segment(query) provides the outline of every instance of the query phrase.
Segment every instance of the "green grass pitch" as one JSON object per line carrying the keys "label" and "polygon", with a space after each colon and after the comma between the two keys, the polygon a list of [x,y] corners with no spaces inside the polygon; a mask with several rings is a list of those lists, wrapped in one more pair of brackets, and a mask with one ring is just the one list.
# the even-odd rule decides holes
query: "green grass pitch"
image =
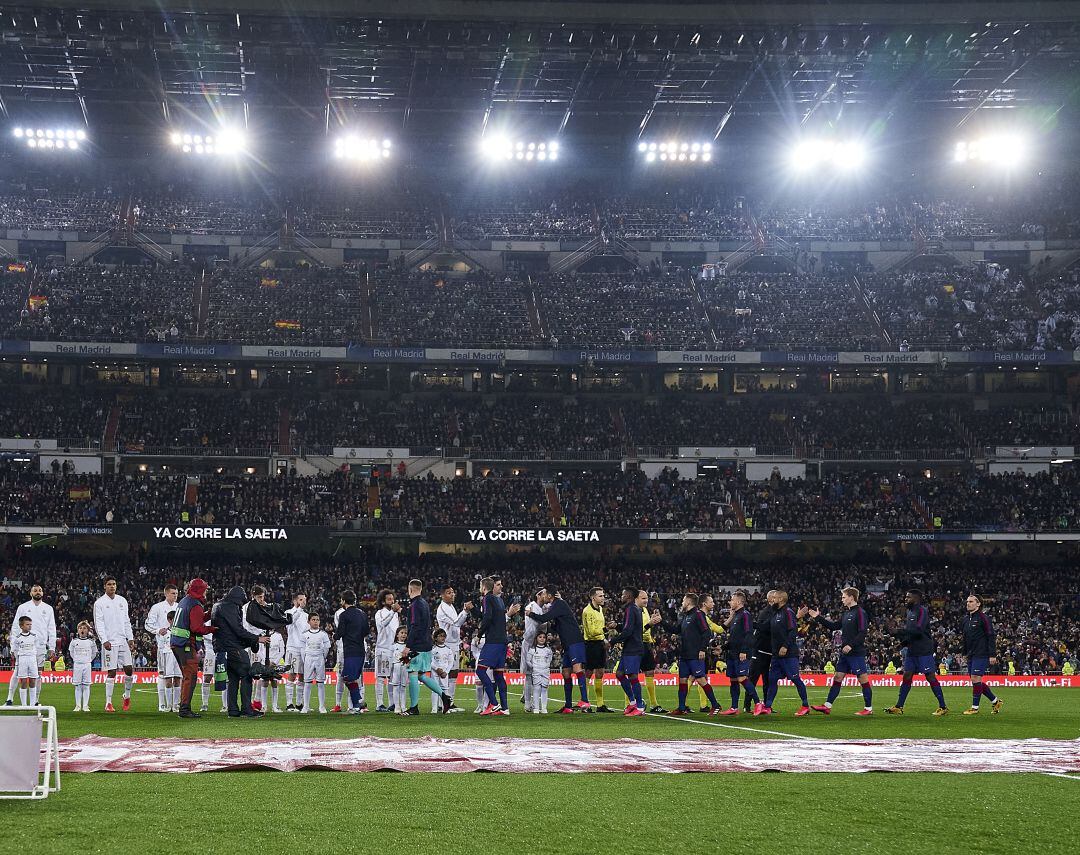
{"label": "green grass pitch", "polygon": [[[190,839],[215,848],[234,838],[244,850],[273,852],[392,847],[399,851],[487,852],[523,847],[527,853],[733,851],[765,851],[780,846],[803,853],[923,851],[939,853],[1008,852],[1019,842],[1046,853],[1077,851],[1071,809],[1080,797],[1080,776],[903,774],[728,774],[468,775],[407,773],[247,772],[184,775],[66,774],[62,792],[43,803],[9,802],[0,810],[0,828],[11,851],[118,853],[172,847],[178,827],[190,828]],[[903,718],[886,717],[881,711],[895,700],[893,689],[876,692],[874,718],[861,720],[850,715],[862,705],[857,690],[845,689],[832,716],[794,719],[795,692],[782,690],[776,717],[724,720],[731,728],[706,724],[704,715],[681,721],[655,717],[627,720],[617,715],[534,716],[525,714],[515,697],[511,717],[488,720],[466,715],[405,720],[395,716],[285,715],[236,722],[213,711],[200,721],[184,722],[156,711],[156,691],[139,686],[129,714],[74,714],[71,687],[48,686],[41,701],[58,707],[62,739],[86,734],[170,738],[412,736],[465,737],[711,739],[719,752],[728,738],[784,740],[787,733],[824,738],[1079,738],[1076,695],[1068,689],[1002,689],[1005,707],[1001,715],[961,716],[971,699],[969,691],[946,691],[952,714],[942,720],[929,716],[934,706],[928,689],[914,689]],[[611,707],[621,703],[621,694],[609,687],[605,697]],[[104,697],[96,686],[92,706],[99,711]],[[660,703],[673,705],[671,691],[660,690]],[[825,689],[811,690],[812,702],[824,699]]]}

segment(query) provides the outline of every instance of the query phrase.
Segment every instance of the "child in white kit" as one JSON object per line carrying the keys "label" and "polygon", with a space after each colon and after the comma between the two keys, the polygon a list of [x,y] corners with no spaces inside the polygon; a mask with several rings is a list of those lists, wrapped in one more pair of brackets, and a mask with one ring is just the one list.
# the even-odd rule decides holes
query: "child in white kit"
{"label": "child in white kit", "polygon": [[392,652],[391,695],[392,708],[396,713],[401,714],[408,708],[407,699],[408,671],[408,664],[401,661],[401,655],[405,647],[405,642],[408,636],[408,631],[406,627],[400,627],[395,634]]}
{"label": "child in white kit", "polygon": [[[484,637],[474,635],[471,640],[470,645],[470,652],[472,656],[474,667],[479,660],[480,653],[484,645],[485,641]],[[476,683],[476,696],[477,706],[473,713],[478,714],[482,712],[486,706],[487,702],[485,689],[482,683],[478,679]]]}
{"label": "child in white kit", "polygon": [[32,630],[32,618],[23,615],[18,621],[18,633],[13,635],[10,641],[11,652],[15,662],[15,669],[10,679],[18,680],[20,705],[27,706],[28,695],[29,691],[31,705],[36,702],[36,693],[39,677],[37,637]]}
{"label": "child in white kit", "polygon": [[[450,672],[456,670],[457,664],[457,652],[446,646],[446,632],[440,628],[433,633],[432,668],[433,674],[440,684],[444,695],[450,695]],[[442,708],[441,698],[432,693],[432,713],[442,713]]]}
{"label": "child in white kit", "polygon": [[548,714],[548,696],[553,652],[547,645],[547,635],[543,631],[536,635],[535,645],[526,651],[530,666],[532,687],[531,701],[533,707],[530,711],[536,714]]}
{"label": "child in white kit", "polygon": [[75,712],[89,712],[89,704],[92,680],[92,663],[99,653],[97,644],[90,636],[90,624],[86,621],[81,621],[77,628],[77,634],[71,641],[69,645],[69,653],[72,666],[72,681],[75,692]]}
{"label": "child in white kit", "polygon": [[326,658],[331,646],[329,636],[321,628],[321,617],[317,614],[310,614],[308,621],[309,629],[302,635],[304,663],[304,692],[302,713],[310,713],[310,696],[312,680],[317,684],[317,689],[320,714],[326,714],[325,699]]}

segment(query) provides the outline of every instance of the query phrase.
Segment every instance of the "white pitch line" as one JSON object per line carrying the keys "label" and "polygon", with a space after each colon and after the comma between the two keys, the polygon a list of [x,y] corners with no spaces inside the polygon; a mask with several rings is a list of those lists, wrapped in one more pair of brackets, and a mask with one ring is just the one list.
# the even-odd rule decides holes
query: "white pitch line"
{"label": "white pitch line", "polygon": [[[676,721],[702,725],[706,725],[749,732],[761,733],[795,739],[817,741],[815,737],[801,735],[763,729],[732,725],[717,722],[705,721],[683,717],[671,717],[671,715],[645,712],[644,715],[675,722]],[[549,705],[560,702],[549,698]],[[522,697],[521,693],[509,693],[515,697]]]}
{"label": "white pitch line", "polygon": [[1073,781],[1080,782],[1080,776],[1072,774],[1062,773],[1047,772],[1043,772],[1044,775],[1054,777],[1068,779]]}

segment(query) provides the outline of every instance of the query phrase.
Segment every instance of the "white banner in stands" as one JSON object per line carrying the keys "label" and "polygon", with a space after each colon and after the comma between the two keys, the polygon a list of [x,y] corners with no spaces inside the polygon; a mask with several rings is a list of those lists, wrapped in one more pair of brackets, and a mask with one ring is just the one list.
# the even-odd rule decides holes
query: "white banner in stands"
{"label": "white banner in stands", "polygon": [[662,364],[725,365],[723,364],[758,364],[762,361],[760,352],[738,351],[658,351],[657,356],[657,363]]}
{"label": "white banner in stands", "polygon": [[682,458],[715,458],[722,459],[751,458],[756,456],[756,447],[715,447],[701,446],[699,447],[678,447],[678,456]]}
{"label": "white banner in stands", "polygon": [[805,478],[806,472],[806,465],[802,463],[780,463],[758,462],[747,462],[745,469],[745,476],[748,481],[768,481],[774,471],[778,471],[781,477],[785,479]]}
{"label": "white banner in stands", "polygon": [[99,342],[52,342],[30,341],[29,346],[30,352],[63,355],[105,356],[122,355],[137,355],[137,345],[133,343]]}
{"label": "white banner in stands", "polygon": [[390,459],[399,460],[410,457],[409,448],[363,447],[334,447],[332,456],[337,457],[355,459],[374,459],[379,460]]}
{"label": "white banner in stands", "polygon": [[1058,446],[1054,447],[1042,446],[999,446],[994,448],[994,456],[1003,459],[1013,459],[1018,460],[1027,459],[1058,458],[1069,458],[1074,456],[1075,450],[1074,446]]}
{"label": "white banner in stands", "polygon": [[58,444],[56,440],[44,439],[4,438],[0,438],[0,450],[53,450],[57,448]]}
{"label": "white banner in stands", "polygon": [[933,364],[939,361],[939,354],[931,351],[911,351],[909,352],[838,352],[837,357],[838,364],[878,365]]}
{"label": "white banner in stands", "polygon": [[346,358],[346,347],[324,347],[314,346],[310,347],[285,345],[277,346],[245,345],[241,348],[242,357],[306,360],[342,360]]}
{"label": "white banner in stands", "polygon": [[988,468],[990,474],[1019,474],[1032,475],[1048,473],[1051,465],[1047,462],[1034,462],[1002,461],[1000,462],[990,462]]}
{"label": "white banner in stands", "polygon": [[101,456],[52,454],[46,452],[41,454],[39,458],[39,471],[47,474],[53,471],[52,466],[54,459],[62,470],[64,463],[74,467],[68,470],[77,474],[102,474],[102,460]]}

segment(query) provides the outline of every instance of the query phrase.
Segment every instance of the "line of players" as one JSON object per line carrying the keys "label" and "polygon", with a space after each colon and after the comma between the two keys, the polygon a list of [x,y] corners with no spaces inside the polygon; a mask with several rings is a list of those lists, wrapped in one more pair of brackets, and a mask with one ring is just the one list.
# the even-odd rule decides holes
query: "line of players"
{"label": "line of players", "polygon": [[[712,595],[685,594],[679,619],[679,704],[670,715],[687,715],[689,687],[697,685],[710,715],[738,716],[742,694],[747,713],[771,715],[780,680],[790,680],[802,700],[795,716],[818,712],[829,715],[847,674],[858,678],[865,706],[854,714],[866,717],[874,712],[864,644],[870,620],[854,587],[841,590],[843,610],[836,621],[807,606],[793,610],[784,591],[768,591],[766,606],[754,617],[746,610],[747,593],[735,591],[723,626],[712,621]],[[554,585],[539,589],[524,609],[525,625],[521,654],[526,710],[546,714],[553,652],[547,640],[556,635],[561,644],[564,703],[559,712],[605,710],[602,678],[607,669],[607,644],[622,646],[615,673],[627,698],[624,716],[640,716],[646,712],[641,683],[644,676],[653,714],[667,712],[656,703],[654,678],[656,661],[651,629],[661,621],[659,611],[648,611],[649,593],[629,588],[622,591],[619,622],[604,619],[604,589],[593,588],[579,620]],[[420,684],[432,692],[432,712],[462,712],[454,702],[460,661],[461,629],[474,607],[467,601],[459,613],[453,587],[443,588],[433,622],[420,580],[411,580],[408,622],[393,592],[381,590],[376,599],[375,693],[378,711],[417,716]],[[117,676],[123,671],[122,710],[130,707],[134,637],[126,600],[118,594],[116,580],[107,579],[103,596],[94,603],[94,632],[103,645],[99,652],[88,622],[81,621],[69,646],[77,711],[89,711],[92,663],[101,652],[105,680],[105,711],[113,712],[112,697]],[[310,712],[312,684],[316,686],[320,713],[325,713],[326,658],[331,644],[318,615],[306,612],[306,595],[298,594],[285,614],[290,622],[284,635],[276,632],[252,655],[252,662],[285,663],[286,711]],[[501,578],[489,576],[480,581],[480,621],[471,645],[478,680],[476,712],[482,715],[510,715],[505,675],[508,645],[507,622],[521,610],[520,601],[506,607]],[[19,606],[10,631],[15,670],[7,698],[10,706],[17,685],[22,703],[36,704],[40,690],[39,673],[46,658],[56,659],[55,617],[39,585],[32,586],[30,600]],[[904,649],[903,674],[898,701],[885,712],[901,715],[915,674],[923,673],[938,703],[935,717],[949,713],[936,672],[935,648],[924,593],[914,588],[908,592],[905,622],[892,633]],[[807,617],[841,636],[834,675],[826,703],[810,706],[799,669],[798,624]],[[994,663],[994,628],[977,594],[970,594],[961,630],[974,697],[966,715],[976,714],[985,695],[996,715],[1003,705],[982,678]],[[159,711],[176,711],[179,706],[180,670],[168,644],[178,595],[176,586],[168,585],[163,600],[151,608],[143,627],[157,640]],[[223,685],[223,666],[208,635],[204,640],[201,671],[202,710],[207,710],[212,690]],[[708,682],[707,659],[721,639],[732,702],[723,710]],[[342,671],[337,682],[336,713],[348,688],[347,712],[365,712],[363,681]],[[257,708],[280,712],[277,680],[259,680],[254,694]],[[356,597],[349,591],[335,615],[335,625]],[[336,661],[340,670],[348,658],[339,637]],[[598,706],[589,701],[588,678],[594,677]],[[267,591],[255,585],[252,598],[264,604]],[[763,681],[764,698],[757,693],[758,680]],[[245,627],[254,634],[262,632],[245,621]],[[365,615],[360,637],[368,635]],[[573,703],[575,684],[581,697]]]}

